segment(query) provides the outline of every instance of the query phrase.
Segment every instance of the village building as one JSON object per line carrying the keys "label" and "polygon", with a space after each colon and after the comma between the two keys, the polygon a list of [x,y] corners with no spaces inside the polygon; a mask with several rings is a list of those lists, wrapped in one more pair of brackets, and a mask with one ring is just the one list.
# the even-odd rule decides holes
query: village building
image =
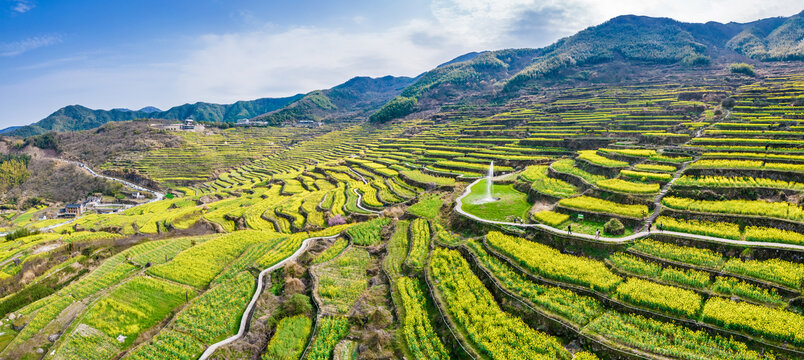
{"label": "village building", "polygon": [[263,121],[255,121],[247,118],[243,118],[236,121],[235,125],[238,126],[264,126],[268,124],[267,122]]}
{"label": "village building", "polygon": [[76,204],[68,204],[59,212],[59,216],[64,217],[77,217],[82,215],[86,208],[84,203],[78,203]]}
{"label": "village building", "polygon": [[173,131],[183,131],[202,132],[205,130],[205,126],[201,124],[196,123],[192,118],[189,118],[180,123],[160,124],[150,124],[150,126],[156,128],[164,130]]}

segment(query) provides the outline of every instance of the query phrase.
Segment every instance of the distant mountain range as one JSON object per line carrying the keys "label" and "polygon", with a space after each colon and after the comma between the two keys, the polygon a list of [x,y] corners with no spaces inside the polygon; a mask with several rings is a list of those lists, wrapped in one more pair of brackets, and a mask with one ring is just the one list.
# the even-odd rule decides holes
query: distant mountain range
{"label": "distant mountain range", "polygon": [[603,80],[606,71],[590,74],[585,69],[591,66],[603,67],[615,63],[630,66],[670,66],[682,69],[708,68],[720,69],[729,62],[742,61],[755,63],[775,61],[804,61],[804,12],[788,17],[769,18],[747,23],[684,23],[670,19],[630,15],[620,16],[539,49],[512,49],[468,53],[460,56],[414,78],[388,76],[380,78],[357,77],[333,88],[282,98],[267,98],[222,105],[202,102],[178,106],[165,111],[150,107],[134,111],[124,109],[94,110],[78,105],[67,106],[36,123],[16,129],[8,130],[7,134],[26,136],[52,131],[68,131],[94,128],[110,121],[132,120],[137,118],[184,119],[190,117],[198,121],[233,122],[243,118],[265,121],[275,125],[301,120],[362,120],[366,118],[376,122],[383,122],[419,111],[436,109],[443,105],[474,99],[488,100],[497,97],[513,96],[537,88],[542,83],[599,76]]}
{"label": "distant mountain range", "polygon": [[[136,111],[141,112],[148,113],[161,112],[162,110],[152,106],[146,106]],[[132,110],[125,108],[116,108],[111,110],[115,110],[127,112],[135,111],[136,110]]]}
{"label": "distant mountain range", "polygon": [[50,131],[71,131],[93,129],[108,122],[131,120],[145,118],[179,120],[191,118],[197,121],[232,122],[242,118],[249,118],[281,108],[303,97],[301,94],[294,96],[282,98],[267,98],[248,101],[239,101],[233,104],[225,105],[201,102],[173,107],[165,111],[150,111],[157,108],[144,108],[145,110],[132,111],[127,109],[95,110],[79,105],[71,105],[60,109],[39,122],[14,130],[8,134],[22,137],[40,134]]}
{"label": "distant mountain range", "polygon": [[132,120],[145,118],[154,119],[183,120],[189,118],[199,121],[220,122],[234,122],[245,118],[269,122],[273,125],[300,120],[364,120],[371,114],[413,82],[414,78],[385,76],[380,78],[356,77],[333,88],[281,98],[266,98],[223,105],[201,102],[173,107],[165,111],[152,107],[148,107],[135,111],[128,109],[95,110],[79,105],[71,105],[60,109],[39,122],[12,130],[8,134],[22,137],[40,134],[51,131],[71,131],[93,129],[108,122]]}
{"label": "distant mountain range", "polygon": [[5,129],[0,129],[0,134],[4,134],[9,133],[17,129],[21,128],[21,126],[11,126],[13,127],[3,128]]}
{"label": "distant mountain range", "polygon": [[565,80],[569,77],[584,78],[591,74],[579,73],[586,66],[602,66],[617,62],[635,65],[668,65],[684,68],[715,66],[722,68],[724,63],[736,61],[804,61],[804,11],[790,17],[769,18],[747,23],[684,23],[671,19],[629,15],[619,16],[599,25],[591,27],[544,48],[536,49],[511,49],[483,52],[465,61],[450,62],[423,74],[397,97],[372,116],[373,121],[384,121],[443,104],[457,102],[469,96],[510,96],[529,91],[543,82]]}

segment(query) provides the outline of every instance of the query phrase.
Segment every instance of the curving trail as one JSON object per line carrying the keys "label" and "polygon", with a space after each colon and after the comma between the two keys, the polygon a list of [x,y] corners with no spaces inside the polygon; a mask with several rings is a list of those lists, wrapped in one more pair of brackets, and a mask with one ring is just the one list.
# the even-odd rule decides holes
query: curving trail
{"label": "curving trail", "polygon": [[358,176],[363,183],[363,184],[367,184],[368,182],[363,175],[355,171],[350,167],[347,167],[348,170],[355,175]]}
{"label": "curving trail", "polygon": [[164,198],[165,194],[157,191],[148,189],[125,180],[103,175],[97,173],[85,164],[77,161],[65,160],[57,158],[51,158],[51,159],[62,162],[69,163],[75,165],[84,170],[93,176],[121,183],[126,186],[135,190],[142,192],[148,192],[153,194],[155,198],[145,203],[160,200]]}
{"label": "curving trail", "polygon": [[261,271],[257,279],[257,287],[255,292],[245,310],[241,318],[241,322],[238,333],[217,343],[210,345],[198,359],[201,360],[206,360],[219,348],[235,341],[244,336],[251,319],[251,315],[253,311],[257,301],[262,293],[265,285],[264,279],[266,275],[283,266],[289,261],[293,260],[306,250],[311,241],[334,238],[340,236],[340,234],[326,237],[314,237],[305,239],[299,249],[290,256],[272,266]]}
{"label": "curving trail", "polygon": [[[358,192],[356,188],[352,188],[353,193],[355,193],[358,197],[356,203],[356,207],[360,209],[369,213],[368,215],[380,215],[381,211],[372,210],[364,207],[361,205],[362,201],[362,195]],[[368,182],[363,175],[359,173],[348,167],[348,170],[354,174],[359,177],[363,184],[368,184]]]}
{"label": "curving trail", "polygon": [[358,198],[356,202],[356,207],[357,207],[362,210],[371,213],[368,215],[377,215],[381,214],[381,211],[372,210],[364,207],[361,205],[362,201],[362,194],[359,193],[356,188],[352,188],[353,192],[358,196]]}
{"label": "curving trail", "polygon": [[[464,193],[456,199],[455,211],[464,216],[479,222],[524,228],[538,228],[551,233],[564,236],[569,236],[594,241],[609,243],[630,243],[638,239],[649,237],[651,233],[644,230],[625,237],[617,238],[609,238],[601,236],[598,240],[592,235],[575,233],[569,234],[565,231],[543,224],[523,224],[490,220],[481,218],[475,215],[468,213],[462,209],[462,200],[469,194],[472,187],[483,179],[479,179],[467,186]],[[804,246],[798,245],[779,243],[763,243],[748,241],[726,239],[722,238],[693,234],[669,231],[663,231],[662,234],[666,234],[682,238],[733,245],[756,247],[773,248],[804,251]]]}

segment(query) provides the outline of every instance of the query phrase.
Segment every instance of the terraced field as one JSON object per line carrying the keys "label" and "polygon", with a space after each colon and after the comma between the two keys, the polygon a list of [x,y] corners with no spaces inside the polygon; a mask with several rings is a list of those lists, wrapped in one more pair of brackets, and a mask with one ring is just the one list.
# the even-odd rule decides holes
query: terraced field
{"label": "terraced field", "polygon": [[[190,139],[193,149],[163,149],[130,164],[175,190],[178,196],[107,215],[89,214],[47,232],[0,243],[0,312],[6,320],[0,327],[0,358],[22,358],[39,352],[49,359],[196,359],[212,345],[239,333],[231,342],[213,348],[212,358],[239,358],[245,342],[263,338],[247,354],[263,358],[328,359],[336,354],[361,358],[606,359],[796,359],[804,357],[804,319],[801,299],[804,286],[804,223],[801,139],[804,135],[804,74],[743,81],[738,87],[715,81],[686,85],[668,83],[559,89],[544,98],[522,98],[502,105],[445,107],[429,120],[402,120],[383,125],[360,124],[294,132],[286,128],[241,130]],[[493,160],[495,171],[488,203],[486,171]]]}

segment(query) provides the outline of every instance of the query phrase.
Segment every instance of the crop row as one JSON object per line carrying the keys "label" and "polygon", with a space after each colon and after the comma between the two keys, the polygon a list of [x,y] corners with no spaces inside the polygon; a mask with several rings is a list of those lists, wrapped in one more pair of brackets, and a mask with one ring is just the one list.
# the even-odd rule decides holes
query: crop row
{"label": "crop row", "polygon": [[419,282],[407,277],[400,277],[397,281],[397,285],[404,310],[403,331],[408,348],[414,356],[415,360],[427,360],[431,359],[442,360],[446,360],[450,358],[449,354],[445,347],[436,334],[430,321],[429,316],[426,311],[425,304],[426,299]]}
{"label": "crop row", "polygon": [[305,358],[307,360],[329,360],[334,349],[338,342],[348,334],[349,330],[349,322],[347,318],[343,317],[326,317],[319,320],[318,329],[314,342],[311,344],[310,349]]}
{"label": "crop row", "polygon": [[513,259],[526,268],[534,273],[547,278],[579,285],[606,292],[610,291],[623,280],[614,274],[601,262],[582,257],[564,254],[555,249],[548,246],[536,243],[520,238],[492,231],[486,235],[486,242],[493,248]]}
{"label": "crop row", "polygon": [[541,223],[555,227],[559,225],[568,220],[569,220],[570,216],[566,214],[554,212],[549,210],[540,211],[533,214],[533,218]]}
{"label": "crop row", "polygon": [[670,197],[663,197],[662,204],[673,209],[714,213],[735,214],[768,217],[772,218],[787,219],[797,221],[804,221],[804,209],[797,205],[787,202],[772,202],[761,200],[725,200],[721,201],[711,200],[697,200],[688,198]]}
{"label": "crop row", "polygon": [[270,238],[269,234],[256,231],[241,231],[216,238],[179,253],[172,261],[147,269],[149,274],[161,277],[181,283],[197,287],[205,287],[231,262],[239,256],[250,246]]}
{"label": "crop row", "polygon": [[626,181],[621,179],[605,179],[597,182],[596,185],[601,188],[618,192],[640,194],[654,194],[659,192],[661,186],[657,183],[643,183]]}
{"label": "crop row", "polygon": [[379,218],[368,221],[355,226],[347,230],[346,232],[350,237],[355,245],[367,246],[379,244],[382,240],[381,236],[382,228],[388,225],[391,220],[385,217],[379,217]]}
{"label": "crop row", "polygon": [[277,325],[276,331],[270,340],[262,356],[262,360],[297,360],[301,355],[304,349],[311,331],[312,322],[308,316],[301,315],[282,318]]}
{"label": "crop row", "polygon": [[558,202],[558,204],[569,208],[602,213],[606,213],[635,218],[644,218],[648,213],[648,208],[646,205],[636,204],[631,205],[623,204],[597,198],[586,196],[581,196],[572,198],[562,199]]}
{"label": "crop row", "polygon": [[689,176],[685,175],[677,179],[673,184],[680,186],[693,186],[703,188],[765,188],[784,189],[804,191],[804,183],[790,181],[778,180],[766,178],[743,177],[707,176]]}
{"label": "crop row", "polygon": [[431,238],[430,228],[428,220],[420,218],[417,218],[412,222],[410,230],[410,250],[405,264],[412,269],[419,271],[424,267]]}
{"label": "crop row", "polygon": [[801,289],[804,278],[804,264],[795,263],[779,259],[759,260],[743,260],[738,258],[726,260],[721,254],[708,249],[683,246],[646,239],[636,241],[631,249],[661,258],[692,265],[714,269],[767,281],[796,289]]}
{"label": "crop row", "polygon": [[690,164],[690,168],[702,168],[706,169],[710,168],[721,169],[744,169],[771,170],[797,172],[804,172],[804,164],[780,163],[760,161],[758,160],[736,160],[714,159],[702,159]]}
{"label": "crop row", "polygon": [[551,178],[547,176],[547,166],[541,165],[533,165],[528,167],[520,174],[520,178],[531,183],[531,189],[541,193],[557,197],[567,197],[575,195],[579,192],[576,187],[562,180]]}
{"label": "crop row", "polygon": [[475,240],[468,240],[467,245],[481,264],[508,290],[516,293],[523,298],[546,311],[563,317],[580,327],[586,324],[603,312],[603,305],[595,299],[558,287],[538,284],[529,280],[502,261],[488,254],[479,242]]}
{"label": "crop row", "polygon": [[558,339],[530,328],[519,318],[502,311],[492,295],[472,272],[468,264],[457,251],[439,248],[434,251],[430,264],[435,286],[440,292],[444,307],[460,330],[479,351],[492,359],[570,359],[570,355],[561,345]]}

